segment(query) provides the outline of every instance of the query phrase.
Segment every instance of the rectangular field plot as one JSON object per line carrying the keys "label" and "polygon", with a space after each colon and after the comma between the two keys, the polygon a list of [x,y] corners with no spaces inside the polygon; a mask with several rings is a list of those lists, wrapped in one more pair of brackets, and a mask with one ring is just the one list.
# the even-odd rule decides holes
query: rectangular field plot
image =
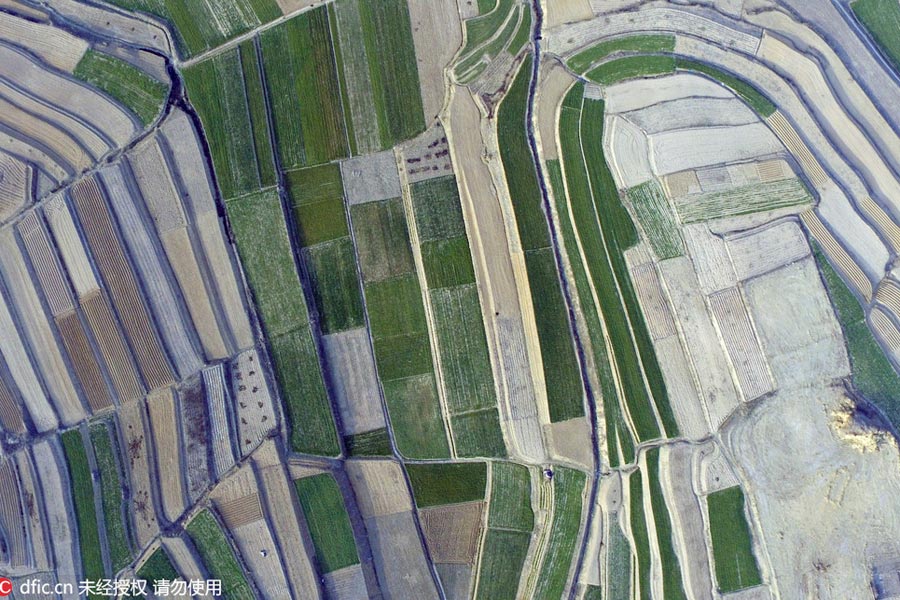
{"label": "rectangular field plot", "polygon": [[643,498],[642,475],[640,470],[634,472],[628,477],[629,491],[629,511],[631,530],[634,548],[634,558],[637,562],[635,569],[637,573],[635,580],[642,599],[648,599],[652,596],[650,590],[651,582],[651,553],[647,519],[645,513]]}
{"label": "rectangular field plot", "polygon": [[134,112],[145,126],[152,122],[159,113],[168,91],[168,86],[156,80],[128,63],[109,55],[89,49],[78,63],[73,74],[78,78],[100,89]]}
{"label": "rectangular field plot", "polygon": [[417,507],[422,508],[439,505],[467,502],[484,499],[486,483],[487,471],[485,463],[434,463],[432,464],[408,464],[407,469]]}
{"label": "rectangular field plot", "polygon": [[553,481],[553,498],[554,506],[553,517],[546,552],[535,592],[535,598],[548,599],[562,597],[567,585],[574,551],[581,527],[582,501],[586,478],[583,473],[570,469],[561,467],[554,470]]}
{"label": "rectangular field plot", "polygon": [[94,491],[92,483],[91,470],[80,431],[74,428],[60,436],[72,486],[72,497],[76,515],[80,553],[85,576],[95,580],[103,577],[105,572],[102,554],[98,522],[94,501]]}
{"label": "rectangular field plot", "polygon": [[359,563],[356,545],[350,522],[341,493],[331,473],[322,474],[294,481],[322,571],[327,573]]}
{"label": "rectangular field plot", "polygon": [[447,239],[466,235],[461,205],[455,175],[449,175],[416,183],[410,186],[416,223],[420,242]]}
{"label": "rectangular field plot", "polygon": [[352,457],[357,456],[390,456],[392,452],[389,435],[386,428],[379,428],[371,431],[345,436],[344,441],[347,451],[348,456]]}
{"label": "rectangular field plot", "polygon": [[648,451],[646,456],[647,462],[647,473],[650,492],[651,505],[653,512],[656,536],[662,564],[664,598],[678,600],[686,600],[680,565],[675,552],[671,518],[664,498],[660,480],[659,457],[660,451],[658,447]]}
{"label": "rectangular field plot", "polygon": [[527,467],[514,463],[497,461],[492,463],[491,476],[490,512],[488,522],[489,527],[514,530],[524,532],[531,532],[535,523],[531,506],[531,475]]}
{"label": "rectangular field plot", "polygon": [[340,450],[331,406],[321,373],[314,340],[309,327],[303,326],[292,332],[269,338],[273,365],[285,405],[285,409],[291,425],[291,446],[295,451],[332,456],[338,455]]}
{"label": "rectangular field plot", "polygon": [[451,417],[451,426],[454,436],[457,455],[461,457],[490,457],[501,458],[506,457],[506,449],[500,426],[498,409],[490,408],[456,415]]}
{"label": "rectangular field plot", "polygon": [[243,599],[250,599],[255,597],[244,573],[226,536],[209,510],[203,510],[186,525],[185,529],[196,547],[206,569],[213,578],[222,580],[223,595],[230,598]]}
{"label": "rectangular field plot", "polygon": [[340,171],[336,163],[317,167],[290,171],[285,174],[285,179],[299,233],[301,246],[308,246],[346,236],[349,232],[343,202],[343,188]]}
{"label": "rectangular field plot", "polygon": [[437,388],[433,373],[429,372],[424,374],[393,380],[383,380],[384,395],[389,411],[398,450],[403,456],[419,458],[446,458],[450,455],[448,443],[440,409]]}
{"label": "rectangular field plot", "polygon": [[355,256],[352,241],[348,236],[333,241],[321,243],[304,249],[302,253],[309,275],[323,333],[327,334],[349,330],[364,325],[363,305],[357,275]]}
{"label": "rectangular field plot", "polygon": [[685,223],[704,221],[717,218],[735,216],[793,206],[804,206],[812,203],[812,198],[802,181],[796,178],[792,178],[765,183],[759,183],[713,192],[683,196],[675,200],[676,208],[680,218]]}
{"label": "rectangular field plot", "polygon": [[489,598],[499,600],[516,600],[521,573],[531,540],[531,532],[523,532],[494,529],[489,529],[486,535],[481,560],[481,573],[478,586],[478,597]]}
{"label": "rectangular field plot", "polygon": [[161,545],[156,549],[137,571],[138,578],[146,580],[150,589],[154,586],[156,581],[165,580],[171,581],[180,577],[171,560]]}
{"label": "rectangular field plot", "polygon": [[430,291],[432,307],[441,357],[441,370],[446,389],[446,401],[451,414],[496,406],[496,398],[489,354],[482,321],[477,289],[474,283],[470,285]]}
{"label": "rectangular field plot", "polygon": [[367,283],[381,280],[407,273],[413,273],[415,269],[402,201],[397,197],[383,201],[351,206],[350,212],[357,244],[360,270],[364,279]]}
{"label": "rectangular field plot", "polygon": [[308,315],[299,278],[296,270],[280,199],[276,191],[264,191],[227,202],[226,209],[233,229],[240,258],[255,298],[267,334],[272,337],[306,323]]}
{"label": "rectangular field plot", "polygon": [[684,245],[674,213],[659,184],[655,181],[649,181],[628,190],[628,195],[640,223],[652,247],[658,258],[663,259],[684,255]]}
{"label": "rectangular field plot", "polygon": [[327,8],[323,7],[302,14],[263,32],[260,37],[266,83],[268,88],[276,139],[282,166],[288,168],[319,164],[348,156],[349,152],[339,85],[336,71]]}
{"label": "rectangular field plot", "polygon": [[631,53],[661,53],[674,51],[675,45],[675,36],[662,34],[647,34],[643,35],[633,35],[601,42],[579,53],[567,60],[567,65],[577,73],[584,73],[593,65],[612,55]]}
{"label": "rectangular field plot", "polygon": [[757,585],[762,582],[752,547],[752,536],[746,517],[744,496],[741,488],[736,486],[712,493],[707,496],[707,503],[717,586],[721,592],[726,593]]}
{"label": "rectangular field plot", "polygon": [[468,239],[464,235],[446,239],[435,240],[424,242],[420,245],[427,282],[429,289],[433,289],[475,283],[475,277]]}
{"label": "rectangular field plot", "polygon": [[268,127],[265,117],[265,107],[255,49],[250,41],[239,49],[232,49],[185,69],[184,74],[187,92],[191,102],[198,111],[210,149],[217,180],[224,198],[229,199],[275,183]]}

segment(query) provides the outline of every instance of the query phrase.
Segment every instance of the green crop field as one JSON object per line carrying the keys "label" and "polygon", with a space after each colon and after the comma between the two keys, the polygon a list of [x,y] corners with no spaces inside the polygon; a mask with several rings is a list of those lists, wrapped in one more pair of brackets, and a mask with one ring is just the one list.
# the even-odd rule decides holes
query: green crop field
{"label": "green crop field", "polygon": [[76,517],[83,574],[87,579],[96,580],[103,578],[105,574],[97,516],[94,501],[94,491],[92,483],[91,470],[80,432],[76,428],[60,435],[68,469],[73,503]]}
{"label": "green crop field", "polygon": [[586,77],[602,85],[611,85],[628,79],[659,76],[675,72],[676,61],[673,56],[659,55],[639,55],[620,58],[604,63],[588,72]]}
{"label": "green crop field", "polygon": [[271,136],[268,123],[268,113],[266,107],[265,92],[263,88],[261,67],[256,44],[254,40],[249,40],[239,45],[239,50],[245,90],[252,128],[259,183],[261,187],[269,187],[278,183],[275,169]]}
{"label": "green crop field", "polygon": [[896,70],[900,70],[900,39],[898,39],[897,32],[900,28],[900,4],[889,0],[854,0],[850,5],[855,15],[872,36]]}
{"label": "green crop field", "polygon": [[358,250],[360,270],[366,282],[378,281],[403,274],[414,273],[415,268],[403,206],[399,198],[377,202],[373,202],[352,206],[350,210]]}
{"label": "green crop field", "polygon": [[746,518],[744,496],[740,487],[736,486],[711,493],[707,497],[707,502],[716,579],[719,591],[725,593],[759,585],[762,581],[752,547],[752,535]]}
{"label": "green crop field", "polygon": [[100,89],[135,113],[145,126],[151,123],[159,114],[168,93],[168,86],[160,82],[128,63],[109,55],[89,49],[79,62],[73,73],[78,78]]}
{"label": "green crop field", "polygon": [[516,219],[519,236],[524,251],[541,350],[551,422],[557,422],[584,415],[583,395],[581,379],[570,333],[567,310],[558,279],[554,254],[550,246],[550,237],[532,157],[525,133],[527,90],[531,75],[531,56],[523,64],[498,112],[498,136],[500,151]]}
{"label": "green crop field", "polygon": [[369,308],[370,325],[373,337],[379,339],[415,333],[428,336],[425,314],[418,278],[411,274],[366,285],[366,295]]}
{"label": "green crop field", "polygon": [[532,13],[530,7],[525,6],[522,10],[522,16],[517,31],[507,47],[507,51],[513,56],[517,55],[531,38],[532,20]]}
{"label": "green crop field", "polygon": [[419,241],[423,243],[429,241],[447,239],[466,235],[465,226],[455,175],[451,174],[411,184],[410,189]]}
{"label": "green crop field", "polygon": [[[585,161],[593,193],[594,212],[602,232],[602,241],[605,246],[614,279],[620,293],[621,307],[625,308],[630,326],[626,325],[620,331],[621,337],[618,343],[614,340],[613,347],[620,348],[628,337],[633,337],[642,366],[647,378],[651,395],[644,407],[632,402],[628,407],[638,431],[651,431],[650,423],[656,424],[648,402],[653,401],[662,421],[665,433],[671,437],[678,437],[678,428],[669,401],[664,381],[624,257],[624,251],[637,243],[637,232],[629,214],[621,201],[612,175],[607,164],[602,145],[605,102],[585,99],[581,122],[581,138]],[[631,393],[643,386],[635,380]],[[626,390],[626,400],[633,397]],[[635,358],[626,354],[627,361]],[[640,366],[636,365],[632,368],[639,370]],[[613,290],[604,290],[601,295]],[[601,299],[601,305],[607,304]]]}
{"label": "green crop field", "polygon": [[375,358],[379,373],[383,381],[400,379],[430,372],[433,366],[428,335],[422,331],[393,336],[377,338],[374,341]]}
{"label": "green crop field", "polygon": [[184,78],[188,97],[200,116],[206,138],[209,144],[217,181],[223,197],[227,200],[236,196],[257,190],[262,186],[260,171],[268,167],[260,167],[257,157],[256,137],[268,137],[267,130],[257,132],[254,128],[243,82],[241,55],[237,49],[232,49],[184,70]]}
{"label": "green crop field", "polygon": [[662,565],[664,598],[678,600],[686,600],[687,597],[684,590],[680,565],[674,546],[670,514],[664,498],[660,481],[659,456],[660,449],[656,447],[647,451],[647,473],[650,490],[651,505],[653,512],[656,534]]}
{"label": "green crop field", "polygon": [[484,457],[505,458],[507,454],[500,426],[499,413],[496,408],[490,408],[467,413],[451,416],[451,427],[453,431],[458,456],[467,458]]}
{"label": "green crop field", "polygon": [[499,0],[491,12],[481,13],[478,17],[465,21],[466,37],[466,44],[459,56],[467,56],[485,43],[500,30],[516,5],[515,0]]}
{"label": "green crop field", "polygon": [[469,285],[430,291],[433,316],[441,359],[441,368],[446,390],[446,404],[451,414],[496,406],[495,389],[488,348],[483,325],[477,287],[473,282]]}
{"label": "green crop field", "polygon": [[429,372],[423,374],[391,381],[387,380],[382,381],[384,393],[398,450],[405,458],[448,458],[450,454],[446,433],[442,419],[434,374]]}
{"label": "green crop field", "polygon": [[155,581],[164,580],[171,581],[180,577],[180,576],[165,551],[162,547],[158,547],[143,564],[137,572],[138,578],[148,581],[148,588],[153,589]]}
{"label": "green crop field", "polygon": [[347,450],[347,454],[352,457],[365,456],[390,456],[392,452],[389,435],[386,428],[382,428],[343,437],[345,445]]}
{"label": "green crop field", "polygon": [[607,550],[606,579],[609,598],[631,598],[631,548],[627,538],[623,532],[617,518],[609,522],[609,534]]}
{"label": "green crop field", "polygon": [[378,119],[382,148],[389,148],[424,131],[425,126],[418,71],[409,12],[406,0],[359,0],[362,37],[369,63],[372,93]]}
{"label": "green crop field", "polygon": [[764,118],[771,116],[778,109],[770,100],[753,86],[733,75],[705,63],[683,58],[677,58],[676,65],[677,70],[688,70],[704,74],[729,88],[746,101],[749,106]]}
{"label": "green crop field", "polygon": [[[560,221],[564,244],[569,256],[577,291],[589,336],[590,348],[597,372],[604,409],[604,417],[608,458],[612,468],[634,461],[634,443],[632,434],[624,418],[606,347],[604,330],[590,288],[587,272],[577,250],[576,235],[567,205],[560,162],[556,160],[546,163]],[[577,169],[569,177],[571,194],[589,195],[589,190],[583,169]],[[571,132],[572,126],[577,133],[577,116],[571,108],[565,108],[560,121],[561,127],[565,125]],[[618,449],[620,445],[624,456],[620,457]],[[578,139],[567,136],[566,140]]]}
{"label": "green crop field", "polygon": [[816,261],[825,281],[828,292],[844,333],[851,365],[853,386],[869,400],[879,407],[895,427],[900,427],[900,377],[887,358],[867,324],[864,310],[855,296],[827,260],[819,247],[814,244],[813,248]]}
{"label": "green crop field", "polygon": [[269,338],[271,359],[283,398],[291,430],[291,447],[294,451],[327,456],[335,456],[341,453],[330,402],[322,377],[312,333],[308,326],[302,326],[294,331]]}
{"label": "green crop field", "polygon": [[348,514],[339,488],[330,472],[296,480],[295,484],[306,521],[314,544],[319,565],[322,573],[329,573],[348,566],[359,564],[359,560],[355,541]]}
{"label": "green crop field", "polygon": [[527,467],[515,463],[496,461],[492,463],[490,509],[488,523],[488,527],[514,530],[531,533],[534,525],[534,520],[531,504],[531,474]]}
{"label": "green crop field", "polygon": [[649,536],[643,501],[643,492],[641,472],[639,470],[634,472],[628,477],[630,493],[630,512],[632,536],[635,547],[635,558],[637,562],[638,582],[640,590],[640,600],[651,600],[650,579],[650,547]]}
{"label": "green crop field", "polygon": [[[348,236],[349,232],[342,201],[324,198],[320,201],[293,205],[293,211],[297,225],[300,246],[308,246]],[[285,176],[288,181],[297,172],[290,172]]]}
{"label": "green crop field", "polygon": [[482,47],[459,62],[454,69],[457,79],[464,84],[472,81],[485,70],[487,65],[512,43],[512,38],[518,33],[518,29],[521,19],[520,15],[524,12],[530,16],[530,11],[524,11],[520,8],[516,8],[498,35]]}
{"label": "green crop field", "polygon": [[99,422],[90,426],[90,437],[97,466],[106,534],[112,570],[115,574],[130,563],[133,557],[131,549],[129,532],[123,510],[123,488],[120,466],[118,462],[119,449],[113,438],[106,422]]}
{"label": "green crop field", "polygon": [[684,245],[679,227],[672,208],[665,196],[662,189],[656,180],[651,180],[638,186],[630,188],[627,193],[640,223],[654,251],[660,260],[684,255]]}
{"label": "green crop field", "polygon": [[645,54],[670,53],[674,51],[675,45],[675,36],[666,34],[647,34],[643,35],[630,35],[601,42],[573,56],[567,60],[567,65],[576,73],[584,73],[592,66],[615,54]]}
{"label": "green crop field", "polygon": [[814,200],[803,183],[798,177],[765,183],[756,183],[724,190],[686,196],[676,199],[676,209],[683,222],[688,223],[704,221],[717,218],[741,215],[793,206],[811,205]]}
{"label": "green crop field", "polygon": [[485,495],[487,472],[487,464],[479,462],[469,462],[465,463],[451,463],[411,464],[406,465],[417,508],[433,506],[483,500]]}
{"label": "green crop field", "polygon": [[531,533],[493,529],[489,529],[486,534],[481,562],[481,573],[478,585],[478,597],[494,600],[513,600],[519,597],[517,593],[521,573],[531,540]]}
{"label": "green crop field", "polygon": [[357,273],[353,244],[349,236],[329,242],[324,242],[304,249],[303,254],[310,279],[323,333],[329,334],[363,326],[365,323],[364,312]]}
{"label": "green crop field", "polygon": [[553,474],[554,506],[553,517],[543,563],[534,596],[538,599],[556,599],[562,597],[569,577],[569,572],[582,523],[582,497],[587,477],[581,472],[563,467],[556,467]]}
{"label": "green crop field", "polygon": [[334,59],[327,7],[324,6],[301,14],[260,34],[264,71],[270,95],[270,104],[281,164],[285,168],[320,164],[348,156],[349,152],[339,85]]}
{"label": "green crop field", "polygon": [[289,239],[280,199],[276,191],[263,191],[226,202],[226,208],[243,267],[256,301],[267,334],[272,337],[307,323],[308,314]]}
{"label": "green crop field", "polygon": [[435,240],[424,242],[420,245],[424,269],[429,289],[443,288],[453,286],[458,286],[475,282],[475,277],[468,239],[465,235],[452,238]]}
{"label": "green crop field", "polygon": [[221,580],[223,596],[230,600],[252,600],[255,596],[240,566],[233,550],[226,536],[209,510],[205,509],[194,517],[185,529],[198,551],[205,567],[212,578]]}

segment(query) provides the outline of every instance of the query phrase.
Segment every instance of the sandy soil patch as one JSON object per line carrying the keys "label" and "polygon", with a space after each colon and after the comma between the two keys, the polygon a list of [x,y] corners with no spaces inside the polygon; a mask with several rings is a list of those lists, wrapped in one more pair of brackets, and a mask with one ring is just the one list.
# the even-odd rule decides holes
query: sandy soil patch
{"label": "sandy soil patch", "polygon": [[439,598],[436,587],[418,535],[411,511],[403,511],[388,515],[366,517],[366,527],[368,531],[376,569],[384,596],[387,600],[413,598],[425,600]]}
{"label": "sandy soil patch", "polygon": [[547,4],[546,27],[549,29],[567,23],[575,22],[589,19],[594,15],[589,0],[555,0]]}
{"label": "sandy soil patch", "polygon": [[360,565],[356,564],[327,574],[323,578],[323,585],[326,598],[336,598],[342,600],[365,600],[369,597],[366,585],[364,574]]}
{"label": "sandy soil patch", "polygon": [[349,204],[353,205],[371,201],[377,201],[401,197],[400,183],[395,156],[392,150],[386,150],[379,153],[349,159],[341,162],[340,166],[345,195]]}
{"label": "sandy soil patch", "polygon": [[470,502],[424,509],[419,511],[422,528],[433,563],[470,564],[474,563],[483,524],[484,502]]}
{"label": "sandy soil patch", "polygon": [[367,329],[365,327],[324,336],[323,341],[327,360],[335,375],[335,393],[345,433],[354,434],[381,428],[385,426],[384,414],[379,392],[374,360]]}
{"label": "sandy soil patch", "polygon": [[545,426],[548,432],[547,438],[553,450],[554,456],[566,462],[572,462],[587,468],[591,468],[593,464],[593,449],[591,445],[591,430],[587,417],[578,417],[568,420],[550,424]]}
{"label": "sandy soil patch", "polygon": [[414,0],[408,3],[417,60],[425,121],[426,125],[436,119],[444,104],[446,90],[443,72],[462,44],[462,28],[456,0],[435,0],[424,2]]}
{"label": "sandy soil patch", "polygon": [[536,111],[538,124],[538,141],[542,156],[545,161],[558,158],[557,134],[557,114],[562,100],[575,80],[562,64],[556,61],[543,61],[536,97]]}
{"label": "sandy soil patch", "polygon": [[354,489],[360,510],[365,518],[376,517],[394,514],[412,510],[412,503],[400,465],[391,461],[351,460],[346,462],[346,469]]}

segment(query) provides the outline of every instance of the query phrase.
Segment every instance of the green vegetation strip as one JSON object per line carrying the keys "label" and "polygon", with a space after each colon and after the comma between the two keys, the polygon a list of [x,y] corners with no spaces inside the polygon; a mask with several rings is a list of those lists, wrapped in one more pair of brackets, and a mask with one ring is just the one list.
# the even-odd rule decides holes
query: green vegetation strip
{"label": "green vegetation strip", "polygon": [[327,6],[303,13],[260,34],[264,70],[281,164],[286,168],[315,165],[346,157],[349,153],[340,90],[333,53]]}
{"label": "green vegetation strip", "polygon": [[168,86],[160,82],[128,63],[112,56],[89,49],[80,60],[73,73],[78,78],[100,89],[134,112],[145,126],[151,123],[159,114],[168,93]]}
{"label": "green vegetation strip", "polygon": [[531,38],[532,20],[532,13],[530,7],[524,6],[522,12],[522,19],[520,20],[519,27],[510,43],[507,47],[507,51],[514,56],[522,49]]}
{"label": "green vegetation strip", "polygon": [[622,53],[648,54],[673,52],[675,47],[675,36],[667,34],[647,34],[645,35],[634,35],[603,41],[573,56],[567,60],[567,65],[576,73],[584,73],[593,65],[600,62],[612,55]]}
{"label": "green vegetation strip", "polygon": [[551,422],[557,422],[584,415],[583,393],[578,365],[570,332],[568,316],[557,272],[555,257],[551,247],[548,225],[542,205],[542,198],[526,134],[526,115],[527,93],[531,72],[531,56],[524,62],[498,112],[498,133],[501,156],[516,218],[518,233],[523,247],[538,331]]}
{"label": "green vegetation strip", "polygon": [[260,86],[258,73],[255,84],[244,87],[244,75],[246,70],[248,78],[253,76],[251,66],[242,67],[242,57],[250,51],[232,49],[183,70],[188,97],[199,114],[209,146],[217,181],[223,197],[227,200],[236,196],[258,190],[264,185],[261,173],[265,172],[266,182],[274,179],[274,167],[265,165],[265,160],[271,161],[271,153],[258,160],[257,153],[260,147],[268,145],[268,129],[264,121],[258,123],[261,97],[251,96],[252,101],[248,107],[247,93],[253,85]]}
{"label": "green vegetation strip", "polygon": [[[614,379],[603,327],[601,323],[599,309],[594,302],[586,269],[578,252],[576,235],[566,199],[561,166],[558,160],[547,161],[548,173],[559,217],[563,240],[572,268],[575,284],[589,337],[589,350],[592,354],[600,385],[600,392],[604,407],[604,418],[608,459],[611,468],[633,462],[635,456],[633,436],[623,414]],[[575,169],[573,173],[567,174],[570,182],[570,192],[574,195],[590,195],[583,169]],[[565,126],[577,136],[578,118],[571,109],[562,113],[560,127]]]}
{"label": "green vegetation strip", "polygon": [[383,148],[389,148],[424,131],[425,125],[418,70],[407,0],[359,0],[363,39],[369,63],[373,98],[378,118],[379,130]]}
{"label": "green vegetation strip", "polygon": [[355,255],[352,241],[348,236],[329,242],[324,242],[305,249],[303,253],[320,319],[321,328],[324,335],[365,326],[364,312],[357,273]]}
{"label": "green vegetation strip", "polygon": [[519,580],[531,539],[534,520],[531,504],[531,473],[526,467],[514,463],[495,461],[491,467],[491,492],[488,525],[481,563],[481,573],[478,586],[478,597],[502,600],[516,599]]}
{"label": "green vegetation strip", "polygon": [[808,205],[812,203],[813,199],[802,181],[796,177],[782,180],[764,183],[756,183],[720,191],[684,196],[675,200],[678,213],[684,223],[700,222],[717,218],[741,215],[793,206]]}
{"label": "green vegetation strip", "polygon": [[758,585],[762,582],[752,547],[752,537],[746,516],[744,496],[740,487],[736,486],[708,494],[707,502],[715,566],[716,581],[720,592],[726,593]]}
{"label": "green vegetation strip", "polygon": [[814,244],[813,248],[816,261],[822,274],[832,302],[844,333],[851,365],[853,386],[869,400],[880,408],[895,427],[900,427],[900,378],[887,358],[868,326],[864,309],[854,295],[827,260],[819,247]]}
{"label": "green vegetation strip", "polygon": [[266,107],[265,92],[263,87],[261,67],[255,40],[249,40],[239,45],[239,49],[245,90],[252,127],[259,183],[263,187],[273,186],[278,183],[275,167],[271,136],[268,123],[268,112]]}
{"label": "green vegetation strip", "polygon": [[469,20],[465,21],[466,37],[466,44],[459,56],[467,56],[492,38],[501,28],[516,5],[515,0],[498,0],[492,11]]}
{"label": "green vegetation strip", "polygon": [[606,575],[608,598],[631,598],[631,548],[627,538],[622,530],[617,515],[609,522],[609,538],[607,550]]}
{"label": "green vegetation strip", "polygon": [[206,569],[212,578],[221,580],[222,584],[223,597],[229,600],[252,600],[255,596],[239,563],[228,539],[216,520],[208,510],[204,509],[194,517],[185,529],[198,551]]}
{"label": "green vegetation strip", "polygon": [[620,58],[604,63],[588,72],[586,76],[591,80],[603,85],[611,85],[629,79],[644,77],[651,77],[673,73],[676,67],[676,61],[674,57],[669,55],[638,55]]}
{"label": "green vegetation strip", "polygon": [[499,419],[499,413],[497,408],[490,408],[451,416],[451,426],[453,430],[457,455],[466,458],[486,457],[501,458],[506,457],[506,450]]}
{"label": "green vegetation strip", "polygon": [[705,63],[688,59],[678,58],[676,62],[676,68],[680,70],[688,70],[704,74],[731,89],[742,98],[759,114],[764,118],[771,116],[777,108],[769,99],[750,84],[735,76]]}
{"label": "green vegetation strip", "polygon": [[389,436],[386,427],[349,436],[345,436],[344,440],[348,455],[352,457],[365,456],[390,456],[392,452]]}
{"label": "green vegetation strip", "polygon": [[674,547],[670,514],[664,498],[660,481],[659,454],[661,450],[657,447],[648,450],[646,458],[647,462],[647,473],[657,541],[660,553],[664,596],[667,600],[686,600],[687,596],[684,591],[680,565]]}
{"label": "green vegetation strip", "polygon": [[650,577],[651,568],[650,561],[650,547],[646,516],[644,511],[642,479],[640,470],[634,472],[628,477],[629,483],[630,513],[632,537],[635,545],[635,557],[637,564],[638,583],[640,591],[640,600],[651,600]]}
{"label": "green vegetation strip", "polygon": [[304,247],[348,236],[349,232],[344,206],[343,195],[344,191],[339,166],[334,163],[315,167],[290,171],[285,174],[285,181],[298,230],[299,245]]}
{"label": "green vegetation strip", "polygon": [[680,229],[671,206],[665,196],[659,183],[654,179],[629,189],[627,193],[640,223],[656,255],[661,259],[673,258],[684,254],[684,245]]}
{"label": "green vegetation strip", "polygon": [[348,566],[359,564],[357,549],[348,514],[339,488],[330,472],[296,480],[295,484],[306,521],[308,525],[322,573],[329,573]]}
{"label": "green vegetation strip", "polygon": [[521,19],[520,15],[526,11],[530,17],[530,12],[517,7],[498,35],[486,44],[457,64],[455,68],[457,79],[462,83],[469,83],[482,73],[488,64],[510,45],[513,37],[518,34],[517,30]]}
{"label": "green vegetation strip", "polygon": [[598,586],[591,585],[587,585],[584,592],[583,600],[602,600],[602,588]]}
{"label": "green vegetation strip", "polygon": [[276,191],[264,191],[227,202],[226,208],[243,266],[261,316],[270,345],[272,358],[291,426],[291,445],[294,451],[331,456],[339,454],[339,442],[310,326],[302,288],[296,269],[279,196]]}
{"label": "green vegetation strip", "polygon": [[83,573],[86,578],[95,581],[104,577],[104,567],[98,523],[94,501],[94,493],[90,467],[80,431],[76,429],[65,432],[60,436],[68,468],[72,496],[76,517]]}
{"label": "green vegetation strip", "polygon": [[553,517],[543,563],[534,596],[535,600],[562,598],[569,577],[569,573],[582,521],[582,498],[585,486],[586,477],[583,473],[569,468],[556,467],[553,477],[554,501]]}
{"label": "green vegetation strip", "polygon": [[129,564],[133,557],[131,549],[129,533],[123,511],[123,486],[120,466],[118,462],[119,452],[118,446],[105,421],[90,425],[90,438],[93,448],[98,473],[105,527],[112,571],[116,573]]}
{"label": "green vegetation strip", "polygon": [[417,508],[441,505],[483,500],[485,496],[487,465],[481,462],[469,462],[465,463],[406,464]]}
{"label": "green vegetation strip", "polygon": [[163,580],[172,581],[181,577],[175,568],[166,552],[162,547],[158,547],[143,564],[137,572],[138,578],[148,581],[148,588],[152,590],[154,586],[155,582]]}
{"label": "green vegetation strip", "polygon": [[858,19],[868,31],[893,65],[895,69],[900,70],[900,37],[896,34],[900,28],[900,4],[891,0],[857,0],[849,4]]}

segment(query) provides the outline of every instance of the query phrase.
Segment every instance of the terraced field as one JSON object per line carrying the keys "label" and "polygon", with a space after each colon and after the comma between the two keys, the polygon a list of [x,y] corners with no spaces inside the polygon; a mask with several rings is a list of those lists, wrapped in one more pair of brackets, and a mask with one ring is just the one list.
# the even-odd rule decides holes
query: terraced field
{"label": "terraced field", "polygon": [[145,126],[150,124],[160,113],[168,92],[168,86],[120,59],[90,49],[77,65],[73,74],[80,79],[102,90],[133,111]]}

